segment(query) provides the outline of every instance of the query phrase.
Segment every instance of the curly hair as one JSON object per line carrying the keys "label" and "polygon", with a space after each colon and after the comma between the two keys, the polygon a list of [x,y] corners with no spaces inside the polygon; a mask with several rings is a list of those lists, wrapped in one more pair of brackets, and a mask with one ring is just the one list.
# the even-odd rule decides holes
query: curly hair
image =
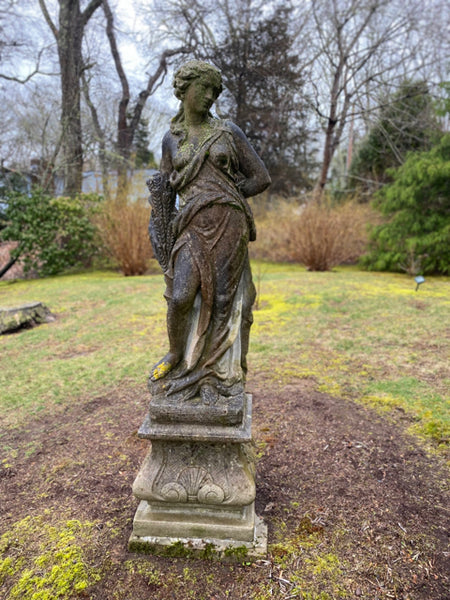
{"label": "curly hair", "polygon": [[[214,90],[215,100],[223,90],[221,73],[216,67],[208,63],[197,60],[191,60],[182,65],[176,72],[173,79],[174,95],[182,102],[176,115],[172,118],[170,126],[171,132],[179,137],[179,144],[182,144],[186,136],[185,123],[185,116],[183,102],[186,93],[189,87],[194,80],[199,79],[207,82]],[[208,117],[212,118],[211,112]]]}
{"label": "curly hair", "polygon": [[198,79],[206,80],[213,88],[215,93],[215,99],[219,96],[222,91],[222,79],[220,71],[214,66],[205,62],[197,60],[192,60],[183,64],[175,73],[173,81],[174,93],[179,100],[183,101],[186,92],[193,80]]}

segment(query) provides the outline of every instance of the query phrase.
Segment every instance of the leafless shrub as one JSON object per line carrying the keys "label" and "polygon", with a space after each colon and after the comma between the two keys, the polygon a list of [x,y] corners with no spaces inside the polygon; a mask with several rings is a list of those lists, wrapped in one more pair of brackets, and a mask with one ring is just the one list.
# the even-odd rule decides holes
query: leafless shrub
{"label": "leafless shrub", "polygon": [[251,199],[251,207],[255,219],[257,231],[257,240],[249,245],[250,255],[252,259],[274,262],[292,262],[293,260],[290,255],[289,244],[289,235],[286,228],[291,223],[292,219],[297,219],[304,207],[295,199],[290,199],[274,197],[269,199],[269,196],[261,195],[255,199]]}
{"label": "leafless shrub", "polygon": [[97,217],[97,224],[99,228],[101,238],[107,253],[117,261],[124,275],[141,275],[146,272],[149,262],[153,255],[148,235],[148,226],[150,210],[147,204],[144,200],[129,201],[125,200],[108,200],[104,205],[100,213]]}
{"label": "leafless shrub", "polygon": [[257,219],[258,238],[250,252],[253,258],[275,261],[298,262],[305,265],[309,270],[326,271],[339,264],[356,262],[366,248],[367,240],[367,224],[373,220],[372,211],[368,206],[352,201],[341,205],[333,206],[326,200],[319,203],[312,201],[303,205],[288,203],[276,203],[275,208]]}

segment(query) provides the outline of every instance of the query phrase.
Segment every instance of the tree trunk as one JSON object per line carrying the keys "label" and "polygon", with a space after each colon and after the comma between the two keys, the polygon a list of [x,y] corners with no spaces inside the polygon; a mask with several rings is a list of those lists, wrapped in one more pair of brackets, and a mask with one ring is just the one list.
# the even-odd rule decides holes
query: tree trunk
{"label": "tree trunk", "polygon": [[103,0],[91,0],[82,13],[80,7],[80,0],[58,0],[59,8],[59,28],[54,24],[48,11],[45,0],[38,0],[40,8],[47,23],[56,40],[61,74],[61,129],[64,166],[65,194],[72,196],[81,191],[83,162],[82,135],[80,105],[81,84],[80,79],[83,70],[82,47],[82,42],[85,26],[97,8],[102,4]]}
{"label": "tree trunk", "polygon": [[9,261],[5,266],[0,269],[0,279],[12,268],[19,258],[19,256],[12,258]]}
{"label": "tree trunk", "polygon": [[340,143],[346,122],[351,99],[351,95],[345,92],[343,96],[343,101],[339,116],[336,109],[337,105],[337,96],[331,103],[330,115],[328,119],[327,127],[325,135],[325,141],[323,159],[320,176],[315,191],[315,199],[320,201],[327,182],[328,173],[335,153]]}
{"label": "tree trunk", "polygon": [[337,109],[339,90],[339,83],[343,67],[342,63],[339,63],[333,78],[333,84],[330,93],[330,107],[325,134],[325,139],[321,172],[314,191],[314,198],[320,202],[327,180],[329,170],[336,146],[335,133],[335,129],[338,122]]}
{"label": "tree trunk", "polygon": [[58,43],[58,52],[61,71],[61,87],[62,99],[61,120],[63,136],[64,170],[64,194],[71,196],[81,192],[82,182],[83,156],[80,105],[80,80],[82,68],[82,40],[84,26],[78,0],[60,0]]}
{"label": "tree trunk", "polygon": [[316,200],[320,201],[326,184],[329,170],[333,156],[333,142],[334,130],[336,126],[336,120],[329,118],[325,135],[325,140],[323,156],[321,169],[319,178],[314,192],[314,196]]}
{"label": "tree trunk", "polygon": [[117,146],[118,159],[117,164],[117,199],[124,200],[127,198],[128,194],[129,181],[128,176],[129,160],[134,134],[128,123],[127,110],[129,103],[128,83],[127,85],[127,94],[123,93],[121,101],[119,105],[118,117]]}
{"label": "tree trunk", "polygon": [[84,72],[82,74],[82,79],[84,98],[90,110],[93,123],[99,146],[99,156],[101,168],[102,186],[103,195],[105,200],[109,200],[110,196],[109,175],[109,162],[107,158],[106,143],[104,131],[101,126],[97,110],[91,99],[89,91],[89,84]]}

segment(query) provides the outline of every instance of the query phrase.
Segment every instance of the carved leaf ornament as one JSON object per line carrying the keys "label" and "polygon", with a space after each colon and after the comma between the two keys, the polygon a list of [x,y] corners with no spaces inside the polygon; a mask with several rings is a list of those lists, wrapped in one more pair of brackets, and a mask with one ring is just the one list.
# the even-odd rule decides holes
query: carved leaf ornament
{"label": "carved leaf ornament", "polygon": [[211,476],[205,468],[195,467],[188,467],[181,471],[177,478],[177,481],[166,483],[161,489],[161,494],[165,500],[173,502],[196,502],[204,504],[217,504],[223,502],[225,495],[224,490],[219,486],[214,484]]}

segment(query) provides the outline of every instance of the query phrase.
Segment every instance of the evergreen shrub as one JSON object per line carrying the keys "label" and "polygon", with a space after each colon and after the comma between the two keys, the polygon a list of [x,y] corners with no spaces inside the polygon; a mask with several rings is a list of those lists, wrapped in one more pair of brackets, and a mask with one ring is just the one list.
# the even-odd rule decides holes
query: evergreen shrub
{"label": "evergreen shrub", "polygon": [[92,221],[92,216],[98,209],[101,198],[94,194],[79,195],[73,198],[65,197],[53,197],[45,193],[40,189],[33,189],[30,195],[13,191],[9,192],[4,200],[4,228],[0,231],[1,240],[18,242],[17,248],[13,250],[12,257],[17,256],[22,260],[25,274],[35,270],[40,276],[51,276],[75,266],[89,267],[98,250],[99,245],[96,228]]}
{"label": "evergreen shrub", "polygon": [[389,171],[394,181],[380,190],[376,195],[373,205],[386,217],[386,222],[372,229],[369,251],[361,260],[362,265],[369,270],[385,271],[400,271],[404,270],[413,275],[419,273],[450,274],[450,134],[445,134],[440,142],[429,151],[411,154],[400,168]]}

